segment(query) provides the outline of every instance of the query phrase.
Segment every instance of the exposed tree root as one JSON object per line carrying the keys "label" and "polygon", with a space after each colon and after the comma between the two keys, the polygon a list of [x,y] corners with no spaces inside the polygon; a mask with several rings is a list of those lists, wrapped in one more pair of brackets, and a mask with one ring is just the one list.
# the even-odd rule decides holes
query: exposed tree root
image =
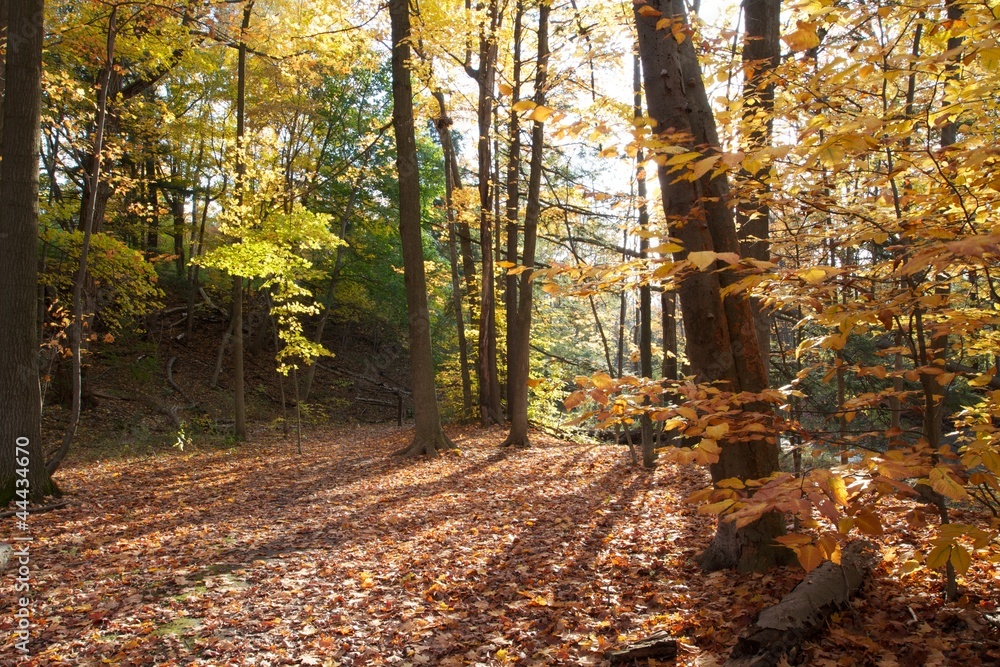
{"label": "exposed tree root", "polygon": [[439,428],[437,433],[431,436],[427,436],[417,433],[410,444],[393,452],[392,456],[408,457],[419,456],[427,456],[432,458],[436,457],[443,451],[457,448],[453,441]]}
{"label": "exposed tree root", "polygon": [[826,562],[814,570],[777,604],[762,611],[755,622],[738,641],[724,667],[772,667],[795,660],[803,641],[821,632],[829,616],[834,612],[845,607],[864,582],[875,562],[875,549],[869,542],[857,541],[844,548],[840,564]]}
{"label": "exposed tree root", "polygon": [[0,518],[6,518],[11,517],[23,512],[32,513],[43,513],[59,509],[68,505],[70,501],[66,500],[63,500],[58,502],[43,506],[37,507],[30,507],[25,510],[7,510],[0,513]]}

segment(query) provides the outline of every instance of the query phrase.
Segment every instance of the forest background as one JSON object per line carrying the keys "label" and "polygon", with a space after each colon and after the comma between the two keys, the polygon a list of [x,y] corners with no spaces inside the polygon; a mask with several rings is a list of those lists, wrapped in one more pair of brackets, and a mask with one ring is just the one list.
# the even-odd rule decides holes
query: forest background
{"label": "forest background", "polygon": [[333,420],[414,416],[417,430],[402,454],[436,454],[454,447],[440,423],[472,419],[511,427],[504,445],[530,447],[529,425],[568,436],[622,439],[647,469],[661,459],[710,467],[712,486],[689,497],[720,522],[702,565],[760,571],[793,556],[808,571],[841,558],[849,539],[931,524],[931,533],[900,557],[899,576],[940,571],[944,597],[959,600],[962,577],[999,560],[1000,482],[997,259],[999,6],[996,2],[851,3],[749,1],[704,23],[697,3],[407,3],[251,2],[3,4],[0,21],[6,32],[1,202],[6,230],[3,318],[12,342],[3,355],[4,439],[27,438],[29,467],[9,448],[0,454],[0,501],[24,505],[59,493],[57,470],[78,442],[156,443],[231,442],[247,439],[249,422],[285,430]]}

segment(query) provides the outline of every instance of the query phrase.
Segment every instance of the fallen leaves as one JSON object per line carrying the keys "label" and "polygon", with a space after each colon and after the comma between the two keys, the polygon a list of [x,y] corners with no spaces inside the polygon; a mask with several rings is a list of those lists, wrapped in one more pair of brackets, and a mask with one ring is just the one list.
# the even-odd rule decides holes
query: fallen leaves
{"label": "fallen leaves", "polygon": [[[568,444],[535,433],[531,451],[499,450],[500,430],[453,433],[466,455],[433,461],[392,459],[387,454],[409,439],[409,431],[385,427],[342,427],[309,435],[302,458],[282,443],[69,467],[60,482],[75,498],[70,508],[35,519],[35,636],[26,666],[57,664],[238,664],[399,665],[600,665],[605,650],[662,629],[684,640],[678,664],[720,664],[739,632],[761,608],[776,601],[802,577],[799,569],[749,576],[732,572],[702,574],[694,559],[713,533],[713,521],[680,499],[707,483],[702,471],[665,464],[651,474],[632,467],[621,447]],[[9,643],[10,617],[0,617],[0,632]],[[716,425],[708,424],[706,436],[726,435]],[[969,571],[984,572],[985,564],[974,560]]]}

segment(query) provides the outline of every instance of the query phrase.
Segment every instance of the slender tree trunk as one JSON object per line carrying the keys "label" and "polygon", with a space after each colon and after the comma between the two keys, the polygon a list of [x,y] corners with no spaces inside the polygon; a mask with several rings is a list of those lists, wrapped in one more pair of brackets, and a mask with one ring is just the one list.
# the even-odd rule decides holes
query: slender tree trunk
{"label": "slender tree trunk", "polygon": [[[758,151],[772,143],[775,86],[773,76],[774,70],[780,63],[780,0],[743,0],[745,35],[742,56],[744,75],[743,93],[745,108],[743,123],[746,152]],[[770,166],[766,166],[753,175],[742,171],[742,177],[750,182],[749,198],[736,206],[736,223],[741,241],[742,256],[764,261],[770,260],[769,233],[770,208],[768,201],[769,186],[768,182]],[[770,319],[758,299],[752,300],[758,340],[761,347],[765,371],[769,373],[770,351]]]}
{"label": "slender tree trunk", "polygon": [[[519,184],[521,143],[520,138],[520,112],[514,111],[512,102],[508,126],[509,150],[506,177],[506,261],[516,265],[518,261],[520,194]],[[512,418],[515,389],[512,379],[515,353],[513,349],[518,306],[517,295],[518,277],[508,271],[505,280],[505,308],[507,331],[507,354],[508,362],[507,407],[508,416]],[[521,84],[521,55],[522,25],[524,9],[523,0],[517,0],[515,10],[513,33],[513,65],[511,98],[513,102],[520,98]]]}
{"label": "slender tree trunk", "polygon": [[[0,265],[0,321],[6,326],[2,352],[0,358],[0,508],[13,499],[40,501],[45,495],[59,494],[45,465],[40,426],[41,412],[38,360],[38,336],[36,323],[39,161],[41,93],[41,69],[43,33],[43,1],[24,0],[9,7],[9,35],[17,35],[17,40],[9,40],[4,67],[6,98],[2,109],[3,121],[0,143],[3,159],[0,165]],[[25,470],[24,481],[18,473]]]}
{"label": "slender tree trunk", "polygon": [[[921,382],[925,392],[924,433],[931,450],[935,451],[942,445],[945,402],[945,386],[938,382],[938,374],[921,373]],[[948,353],[948,336],[946,328],[929,331],[929,343],[924,363],[942,371],[945,366]],[[961,56],[959,52],[964,40],[960,35],[948,38],[947,49],[956,54],[948,68],[948,78],[953,82],[960,78]],[[946,598],[950,601],[958,601],[959,593],[954,564],[949,560],[946,564],[945,589]],[[945,124],[941,129],[940,145],[944,153],[958,141],[958,125],[953,121]],[[950,298],[950,284],[948,274],[936,275],[937,285],[935,293],[941,301],[942,307],[946,307]],[[958,0],[944,0],[948,21],[957,22],[964,18],[964,12]],[[942,525],[950,523],[946,500],[941,496],[938,500],[938,508]],[[921,342],[924,332],[920,332]]]}
{"label": "slender tree trunk", "polygon": [[[72,386],[71,411],[69,423],[64,434],[60,448],[48,463],[49,475],[54,474],[69,450],[78,426],[83,394],[82,359],[84,328],[89,328],[90,317],[85,323],[86,314],[93,311],[84,305],[84,287],[92,283],[88,275],[88,259],[90,243],[96,217],[97,197],[92,197],[85,212],[80,258],[74,282],[72,302],[73,314],[70,330],[70,341],[72,356],[71,380]],[[106,47],[106,61],[98,97],[97,122],[92,160],[92,171],[88,179],[92,193],[100,192],[103,143],[111,77],[114,69],[115,47],[117,32],[117,6],[113,6],[109,17]],[[93,302],[93,295],[88,301]]]}
{"label": "slender tree trunk", "polygon": [[149,215],[146,244],[146,258],[154,258],[159,252],[159,210],[158,189],[156,185],[156,164],[152,158],[145,160],[145,175],[147,186],[147,200],[146,204],[149,208]]}
{"label": "slender tree trunk", "polygon": [[419,176],[414,126],[411,77],[408,65],[410,58],[410,21],[408,0],[390,0],[389,4],[393,50],[392,59],[393,121],[397,153],[396,160],[399,184],[400,235],[402,244],[411,364],[411,378],[416,429],[413,442],[397,454],[436,456],[440,450],[455,447],[442,430],[436,395],[422,241]]}
{"label": "slender tree trunk", "polygon": [[[652,310],[651,287],[648,281],[640,285],[639,326],[639,344],[640,372],[642,377],[651,379],[653,375],[652,364]],[[645,174],[644,153],[640,147],[636,157],[636,176],[639,205],[640,253],[641,259],[648,259],[649,237],[649,217],[646,199],[647,194]],[[643,466],[648,469],[655,468],[656,456],[652,420],[646,412],[640,417]],[[637,52],[633,59],[633,112],[635,118],[642,118],[641,63]],[[649,404],[648,395],[644,400],[645,405]]]}
{"label": "slender tree trunk", "polygon": [[[734,296],[721,297],[721,289],[737,279],[728,272],[690,271],[681,280],[679,291],[685,331],[698,333],[686,338],[687,356],[699,382],[720,381],[729,391],[758,393],[768,386],[757,338],[753,313],[748,300]],[[714,119],[691,39],[679,42],[655,28],[659,18],[635,12],[649,113],[659,128],[670,128],[691,136],[687,149],[717,154],[719,144]],[[713,178],[710,172],[694,182],[674,178],[663,166],[658,171],[667,223],[685,248],[674,257],[681,261],[694,251],[739,252],[735,224],[729,207],[728,183],[724,175]],[[744,570],[766,569],[788,555],[774,547],[773,538],[784,532],[783,518],[773,512],[755,523],[737,530],[731,522],[720,522],[714,540],[702,557],[702,565],[710,570],[734,566]],[[728,478],[753,479],[767,477],[778,469],[778,444],[762,439],[750,442],[722,442],[719,461],[711,467],[713,482]],[[646,5],[674,21],[687,22],[683,0],[653,0]],[[766,410],[765,406],[749,406],[745,409]]]}
{"label": "slender tree trunk", "polygon": [[441,142],[444,159],[446,194],[446,217],[448,228],[448,238],[453,298],[459,351],[459,359],[463,398],[463,415],[467,415],[471,412],[473,403],[471,377],[468,355],[468,343],[466,335],[458,261],[456,215],[454,196],[455,190],[461,188],[457,167],[453,170],[452,165],[458,166],[451,135],[452,122],[448,114],[443,92],[435,91],[434,96],[438,103],[440,116],[436,123]]}
{"label": "slender tree trunk", "polygon": [[[243,320],[243,276],[233,276],[232,301],[233,358],[235,418],[235,435],[238,440],[245,440],[247,435],[245,394]],[[245,171],[244,141],[245,131],[245,99],[247,46],[245,39],[245,34],[249,27],[254,1],[250,0],[245,6],[240,31],[240,40],[238,48],[237,83],[237,125],[236,134],[237,162],[236,167],[239,204],[243,203],[243,195],[246,185],[244,181]]]}
{"label": "slender tree trunk", "polygon": [[[524,243],[522,255],[522,265],[529,268],[517,276],[520,283],[517,290],[518,299],[513,330],[508,330],[508,340],[511,351],[508,368],[511,402],[511,429],[503,445],[525,447],[530,446],[528,435],[528,382],[530,370],[530,331],[532,316],[533,288],[531,282],[531,268],[534,264],[538,222],[540,214],[540,193],[544,148],[544,123],[534,120],[532,130],[532,144],[524,227]],[[539,4],[538,32],[537,37],[538,47],[534,99],[537,105],[545,105],[549,53],[548,40],[548,29],[550,6],[546,1]]]}
{"label": "slender tree trunk", "polygon": [[497,365],[497,336],[495,315],[495,284],[493,246],[493,204],[494,190],[490,178],[493,167],[491,152],[491,139],[493,115],[493,94],[495,83],[497,48],[495,35],[498,19],[497,0],[490,0],[488,22],[481,27],[478,69],[474,71],[479,87],[478,111],[478,158],[480,214],[480,244],[482,264],[480,291],[479,335],[477,372],[479,384],[480,419],[484,426],[492,423],[503,424],[504,416],[501,407],[501,394]]}

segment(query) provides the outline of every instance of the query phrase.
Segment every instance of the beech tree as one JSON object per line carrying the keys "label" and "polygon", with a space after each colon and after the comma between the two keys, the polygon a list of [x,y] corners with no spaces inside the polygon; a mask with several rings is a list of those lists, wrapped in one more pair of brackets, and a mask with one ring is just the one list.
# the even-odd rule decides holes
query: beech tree
{"label": "beech tree", "polygon": [[410,12],[408,0],[391,0],[389,6],[391,23],[392,59],[393,125],[396,144],[396,161],[399,184],[399,230],[402,243],[407,306],[412,389],[416,427],[414,438],[410,445],[400,450],[398,454],[436,456],[439,451],[455,447],[443,431],[437,402],[430,332],[430,315],[427,303],[427,289],[424,266],[420,197],[420,184],[414,124],[413,95],[410,72]]}
{"label": "beech tree", "polygon": [[[749,301],[742,295],[723,296],[722,289],[737,280],[731,273],[719,272],[715,255],[731,252],[738,260],[739,244],[731,210],[727,178],[708,169],[703,173],[673,174],[664,163],[658,170],[665,216],[673,234],[684,246],[674,254],[676,260],[712,258],[702,270],[689,270],[680,279],[678,290],[687,338],[685,347],[693,374],[700,383],[714,383],[725,392],[758,394],[767,388],[768,382]],[[718,158],[719,143],[713,114],[687,24],[684,0],[654,0],[636,5],[635,12],[649,115],[655,123],[655,139],[665,145],[679,146],[701,155],[700,160]],[[774,548],[773,539],[785,532],[782,516],[773,512],[738,530],[732,522],[720,520],[714,540],[702,557],[702,565],[710,570],[734,566],[744,570],[766,569],[777,562],[782,551]],[[778,470],[778,447],[776,441],[762,437],[746,442],[722,440],[717,462],[712,464],[712,481],[764,479]],[[742,409],[754,412],[767,410],[762,404],[748,401]]]}

